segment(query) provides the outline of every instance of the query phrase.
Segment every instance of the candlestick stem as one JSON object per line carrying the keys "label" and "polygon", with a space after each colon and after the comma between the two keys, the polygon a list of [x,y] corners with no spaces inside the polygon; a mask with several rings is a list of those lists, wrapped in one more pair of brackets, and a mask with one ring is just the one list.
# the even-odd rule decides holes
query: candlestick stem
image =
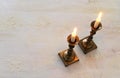
{"label": "candlestick stem", "polygon": [[72,54],[74,46],[69,45],[68,54],[70,57]]}
{"label": "candlestick stem", "polygon": [[87,48],[88,46],[92,40],[93,39],[93,35],[97,34],[96,33],[96,30],[92,30],[90,33],[90,35],[87,40],[86,45]]}
{"label": "candlestick stem", "polygon": [[75,56],[75,54],[73,50],[74,46],[70,45],[69,44],[69,49],[67,50],[67,54],[64,54],[64,58],[66,61],[70,61],[74,60]]}

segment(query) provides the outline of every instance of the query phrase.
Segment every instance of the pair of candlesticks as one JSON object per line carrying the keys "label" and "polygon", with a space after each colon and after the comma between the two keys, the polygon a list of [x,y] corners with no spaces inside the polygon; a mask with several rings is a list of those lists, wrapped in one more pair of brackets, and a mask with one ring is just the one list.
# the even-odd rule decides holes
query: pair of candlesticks
{"label": "pair of candlesticks", "polygon": [[69,49],[62,51],[59,53],[58,54],[63,62],[65,66],[67,66],[76,62],[80,60],[79,59],[76,54],[74,50],[72,49],[74,48],[76,44],[78,44],[82,50],[84,54],[86,54],[93,50],[97,48],[97,47],[93,40],[93,35],[95,35],[97,31],[101,29],[102,27],[102,25],[100,21],[101,21],[101,18],[102,14],[100,11],[98,18],[94,21],[91,22],[91,28],[90,35],[80,40],[79,39],[79,38],[76,34],[76,27],[73,32],[73,33],[68,36],[67,39],[67,40],[69,44]]}

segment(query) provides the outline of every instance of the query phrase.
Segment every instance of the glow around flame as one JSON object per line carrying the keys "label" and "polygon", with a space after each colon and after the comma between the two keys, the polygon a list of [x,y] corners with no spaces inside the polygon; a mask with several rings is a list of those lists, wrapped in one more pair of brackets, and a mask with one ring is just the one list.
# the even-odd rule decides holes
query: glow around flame
{"label": "glow around flame", "polygon": [[98,22],[100,22],[101,21],[102,13],[103,12],[100,12],[96,20]]}
{"label": "glow around flame", "polygon": [[72,33],[72,37],[75,37],[77,32],[77,28],[75,27]]}

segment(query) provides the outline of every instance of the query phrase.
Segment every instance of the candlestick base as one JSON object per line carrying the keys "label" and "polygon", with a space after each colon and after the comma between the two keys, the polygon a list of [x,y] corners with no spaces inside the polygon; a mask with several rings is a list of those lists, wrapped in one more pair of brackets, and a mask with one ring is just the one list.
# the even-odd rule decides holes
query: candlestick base
{"label": "candlestick base", "polygon": [[66,68],[69,64],[70,65],[80,60],[78,58],[74,51],[73,50],[74,58],[72,57],[74,59],[69,61],[65,60],[65,56],[64,55],[67,50],[63,50],[65,51],[62,51],[59,53],[58,54],[61,59],[63,62]]}
{"label": "candlestick base", "polygon": [[93,40],[91,40],[91,41],[86,47],[86,44],[85,44],[84,40],[88,38],[89,37],[84,37],[86,38],[81,39],[78,44],[79,46],[82,50],[84,54],[86,54],[93,50],[97,48],[97,47]]}

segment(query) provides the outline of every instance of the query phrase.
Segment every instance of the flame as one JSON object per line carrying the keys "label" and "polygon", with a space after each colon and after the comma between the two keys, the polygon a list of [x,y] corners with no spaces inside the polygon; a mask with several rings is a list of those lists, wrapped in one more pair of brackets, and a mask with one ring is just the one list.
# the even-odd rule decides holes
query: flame
{"label": "flame", "polygon": [[98,16],[94,25],[95,28],[97,28],[99,23],[100,23],[102,15],[102,12],[100,12]]}
{"label": "flame", "polygon": [[100,22],[101,21],[102,13],[103,12],[100,12],[96,20],[98,22]]}
{"label": "flame", "polygon": [[75,37],[77,32],[77,28],[75,27],[72,33],[72,37]]}

